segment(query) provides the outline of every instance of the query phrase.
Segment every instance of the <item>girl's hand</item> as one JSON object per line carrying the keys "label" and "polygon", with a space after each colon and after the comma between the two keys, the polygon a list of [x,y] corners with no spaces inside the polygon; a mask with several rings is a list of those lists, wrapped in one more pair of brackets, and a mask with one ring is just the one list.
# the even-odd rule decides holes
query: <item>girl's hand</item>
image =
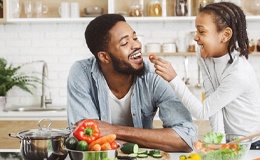
{"label": "girl's hand", "polygon": [[162,77],[164,79],[169,82],[174,79],[177,75],[176,71],[173,68],[170,62],[167,61],[153,54],[152,53],[149,57],[150,60],[153,64],[154,62],[155,73],[156,73]]}

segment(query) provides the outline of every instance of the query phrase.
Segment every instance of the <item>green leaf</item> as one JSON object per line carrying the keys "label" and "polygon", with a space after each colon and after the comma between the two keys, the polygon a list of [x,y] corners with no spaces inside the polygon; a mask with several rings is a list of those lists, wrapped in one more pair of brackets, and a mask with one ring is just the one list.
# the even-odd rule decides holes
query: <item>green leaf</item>
{"label": "green leaf", "polygon": [[6,96],[8,92],[9,91],[15,86],[31,94],[33,94],[31,90],[30,89],[31,87],[36,88],[36,84],[35,86],[36,83],[42,84],[41,79],[34,75],[29,75],[28,73],[24,73],[20,72],[20,69],[25,66],[30,64],[35,63],[44,62],[42,61],[36,61],[25,63],[19,66],[13,67],[13,65],[12,64],[8,65],[6,60],[4,58],[0,58],[0,96]]}
{"label": "green leaf", "polygon": [[217,144],[221,143],[222,140],[224,136],[224,134],[216,132],[209,132],[205,134],[202,141],[206,143],[212,143]]}

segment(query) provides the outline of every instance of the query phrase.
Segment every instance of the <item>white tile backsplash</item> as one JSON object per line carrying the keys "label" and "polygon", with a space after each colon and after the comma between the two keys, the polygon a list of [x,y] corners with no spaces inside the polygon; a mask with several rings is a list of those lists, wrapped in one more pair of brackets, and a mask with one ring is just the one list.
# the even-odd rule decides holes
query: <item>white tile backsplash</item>
{"label": "white tile backsplash", "polygon": [[[54,104],[61,104],[66,105],[67,94],[66,91],[67,78],[71,65],[77,60],[93,56],[92,55],[86,45],[84,35],[85,29],[88,23],[85,23],[50,23],[12,24],[0,24],[0,56],[5,58],[14,65],[36,60],[43,60],[47,62],[48,66],[48,76],[47,83],[48,87],[46,93],[48,98],[50,93]],[[179,22],[164,22],[160,23],[156,22],[130,22],[130,24],[136,31],[138,35],[144,35],[144,44],[151,42],[157,42],[161,43],[174,41],[178,37],[195,30],[194,26],[194,22],[183,21]],[[33,89],[34,95],[29,94],[15,87],[8,94],[8,107],[14,105],[25,105],[40,104],[41,86],[36,89]],[[191,89],[198,98],[201,99],[201,90],[196,87],[198,79],[197,74],[197,66],[196,59],[194,56],[189,58],[189,74],[191,86]],[[162,56],[171,62],[181,77],[184,77],[184,58],[180,56]],[[252,56],[249,60],[255,69],[260,81],[260,57],[256,56]],[[259,23],[253,23],[249,25],[250,31],[250,35],[258,36],[259,39],[260,32],[258,29]],[[41,73],[41,68],[42,64],[38,64],[39,66],[30,68],[36,72]]]}

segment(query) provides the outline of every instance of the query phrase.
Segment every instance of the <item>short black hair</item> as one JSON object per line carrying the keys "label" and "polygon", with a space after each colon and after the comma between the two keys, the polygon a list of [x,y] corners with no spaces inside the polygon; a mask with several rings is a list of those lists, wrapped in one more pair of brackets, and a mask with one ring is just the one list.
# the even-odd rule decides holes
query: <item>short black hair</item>
{"label": "short black hair", "polygon": [[97,17],[89,23],[85,31],[85,39],[88,47],[92,53],[96,58],[99,62],[97,55],[98,52],[103,51],[107,51],[108,47],[108,44],[110,40],[110,37],[109,32],[114,25],[118,22],[123,21],[125,22],[126,21],[124,17],[122,15],[118,14],[104,14]]}
{"label": "short black hair", "polygon": [[200,8],[199,12],[201,12],[209,14],[213,13],[213,15],[214,21],[217,27],[218,31],[220,31],[226,28],[226,27],[230,27],[232,29],[233,33],[232,38],[231,36],[230,42],[228,46],[228,51],[230,56],[230,60],[229,63],[233,63],[233,59],[231,55],[231,52],[235,49],[240,51],[240,56],[244,56],[248,59],[249,49],[249,44],[247,32],[247,25],[245,15],[243,11],[240,7],[233,3],[229,2],[220,2],[218,3],[212,3],[208,5],[203,8]]}

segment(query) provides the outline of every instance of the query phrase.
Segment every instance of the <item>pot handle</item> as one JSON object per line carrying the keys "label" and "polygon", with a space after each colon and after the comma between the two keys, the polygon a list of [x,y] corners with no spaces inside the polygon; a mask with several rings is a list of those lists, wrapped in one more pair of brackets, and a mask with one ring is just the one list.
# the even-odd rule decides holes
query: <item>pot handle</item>
{"label": "pot handle", "polygon": [[67,126],[66,129],[71,130],[73,130],[77,128],[77,126],[75,125],[71,126]]}
{"label": "pot handle", "polygon": [[13,138],[15,138],[24,139],[20,136],[18,135],[20,134],[13,133],[9,133],[9,136]]}
{"label": "pot handle", "polygon": [[[40,131],[41,130],[45,129],[50,130],[50,127],[52,123],[52,120],[48,118],[44,119],[42,119],[38,121],[38,126],[40,127]],[[41,125],[42,121],[48,121],[49,122],[47,126],[43,124],[42,123]]]}

